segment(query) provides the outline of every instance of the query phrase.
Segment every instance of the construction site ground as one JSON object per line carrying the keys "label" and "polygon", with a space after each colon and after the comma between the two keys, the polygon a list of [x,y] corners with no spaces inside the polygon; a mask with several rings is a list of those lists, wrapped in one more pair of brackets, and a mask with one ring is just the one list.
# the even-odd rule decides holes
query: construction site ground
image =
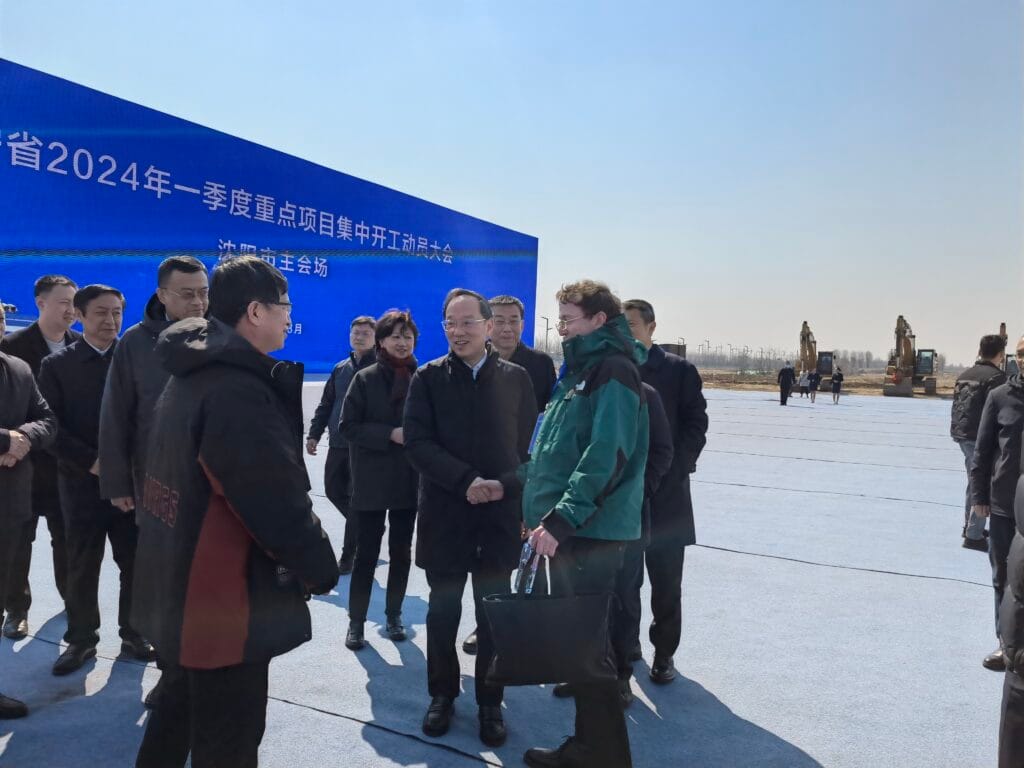
{"label": "construction site ground", "polygon": [[[712,429],[692,484],[699,544],[686,550],[683,643],[675,658],[681,675],[672,685],[656,686],[647,677],[652,650],[643,631],[645,657],[632,684],[636,700],[626,715],[637,768],[700,766],[779,768],[986,768],[995,764],[1002,675],[983,669],[980,659],[995,647],[988,558],[960,546],[964,476],[961,453],[948,437],[948,401],[847,396],[836,406],[824,392],[815,405],[798,398],[785,408],[768,392],[728,391],[711,385],[707,391]],[[357,654],[344,649],[349,579],[343,576],[336,592],[311,600],[314,640],[271,664],[270,698],[260,763],[267,768],[322,766],[465,768],[477,765],[519,766],[525,748],[556,745],[572,730],[573,706],[543,686],[509,689],[505,698],[509,743],[493,751],[477,740],[471,657],[463,656],[464,688],[452,729],[443,739],[428,739],[419,729],[428,700],[425,668],[427,589],[423,573],[414,567],[404,613],[412,638],[396,645],[382,636],[383,588],[388,569],[386,547],[378,568],[367,630],[369,645]],[[102,637],[97,658],[66,678],[50,674],[67,620],[52,582],[48,537],[44,524],[35,542],[29,638],[0,643],[0,690],[28,702],[29,718],[0,722],[0,765],[15,768],[130,768],[148,720],[142,699],[158,678],[156,667],[120,658],[116,626],[117,572],[108,552],[101,580]],[[323,495],[324,442],[317,457],[307,457],[315,507],[334,543],[342,540],[343,521]],[[322,382],[310,382],[305,389],[307,418],[319,397]],[[460,636],[474,627],[469,593]]]}

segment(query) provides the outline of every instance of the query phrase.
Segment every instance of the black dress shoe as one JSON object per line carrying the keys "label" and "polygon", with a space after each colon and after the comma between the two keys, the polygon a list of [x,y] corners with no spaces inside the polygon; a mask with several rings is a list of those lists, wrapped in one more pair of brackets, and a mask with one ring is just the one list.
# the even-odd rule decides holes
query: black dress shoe
{"label": "black dress shoe", "polygon": [[407,634],[402,622],[401,616],[388,617],[386,624],[386,633],[389,639],[395,642],[400,642],[407,639]]}
{"label": "black dress shoe", "polygon": [[503,720],[501,706],[480,706],[479,711],[479,735],[482,742],[486,745],[494,748],[501,747],[507,741],[507,730]]}
{"label": "black dress shoe", "polygon": [[354,565],[354,557],[342,555],[338,562],[339,575],[349,575],[352,573]]}
{"label": "black dress shoe", "polygon": [[448,732],[454,712],[454,700],[445,696],[434,696],[432,699],[422,724],[422,730],[427,736],[438,737]]}
{"label": "black dress shoe", "polygon": [[985,668],[994,671],[1006,671],[1005,660],[1002,649],[1000,648],[985,657],[982,663]]}
{"label": "black dress shoe", "polygon": [[471,634],[467,636],[462,645],[462,648],[465,653],[471,655],[476,655],[478,650],[477,630],[474,630]]}
{"label": "black dress shoe", "polygon": [[527,750],[523,757],[524,762],[531,768],[587,768],[593,764],[588,761],[588,754],[576,741],[574,737],[570,737],[561,745],[555,749],[534,748]]}
{"label": "black dress shoe", "polygon": [[553,695],[558,698],[571,698],[575,695],[575,691],[573,688],[571,683],[560,683],[555,685],[552,691]]}
{"label": "black dress shoe", "polygon": [[24,717],[29,713],[26,705],[22,702],[4,695],[0,694],[0,719],[15,719]]}
{"label": "black dress shoe", "polygon": [[61,676],[69,674],[81,668],[87,660],[96,656],[96,645],[70,644],[67,648],[58,658],[54,664],[52,669],[52,673],[57,676]]}
{"label": "black dress shoe", "polygon": [[631,684],[629,679],[618,681],[620,703],[623,709],[627,708],[634,702],[634,696],[631,690]]}
{"label": "black dress shoe", "polygon": [[964,537],[962,541],[962,547],[965,548],[987,553],[989,551],[988,542],[984,537],[979,539],[968,538]]}
{"label": "black dress shoe", "polygon": [[22,614],[8,614],[4,623],[2,632],[4,637],[14,640],[19,640],[26,637],[29,629],[26,615]]}
{"label": "black dress shoe", "polygon": [[363,622],[350,622],[345,641],[346,648],[355,651],[363,648],[365,644],[364,631],[364,626]]}
{"label": "black dress shoe", "polygon": [[156,657],[155,649],[147,640],[141,637],[122,639],[121,649],[121,653],[142,661],[153,661]]}
{"label": "black dress shoe", "polygon": [[667,684],[672,682],[675,678],[677,674],[672,657],[664,658],[655,657],[654,662],[650,671],[650,677],[652,681],[658,684]]}
{"label": "black dress shoe", "polygon": [[159,705],[164,681],[163,675],[162,674],[157,683],[147,694],[143,701],[145,708],[152,710],[156,709]]}

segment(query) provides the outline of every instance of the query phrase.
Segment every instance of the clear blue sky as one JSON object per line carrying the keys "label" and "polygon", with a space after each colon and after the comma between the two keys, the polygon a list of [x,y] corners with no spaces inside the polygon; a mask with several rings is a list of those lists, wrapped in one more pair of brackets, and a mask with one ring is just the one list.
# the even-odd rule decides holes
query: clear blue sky
{"label": "clear blue sky", "polygon": [[552,293],[562,282],[585,276],[606,280],[623,297],[647,297],[659,312],[659,338],[796,348],[801,320],[809,320],[821,346],[887,352],[898,313],[912,322],[920,345],[937,347],[953,361],[971,360],[978,337],[1007,320],[1011,336],[1024,333],[1024,255],[1022,9],[1020,0],[718,0],[663,2],[263,2],[81,2],[0,0],[1,56],[540,237],[538,315],[554,311]]}

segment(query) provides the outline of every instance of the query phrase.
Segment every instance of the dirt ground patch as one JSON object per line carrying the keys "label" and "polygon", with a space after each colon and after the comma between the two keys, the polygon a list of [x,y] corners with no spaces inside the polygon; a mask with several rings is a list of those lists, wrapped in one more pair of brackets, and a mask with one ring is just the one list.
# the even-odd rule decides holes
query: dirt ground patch
{"label": "dirt ground patch", "polygon": [[[775,374],[740,373],[732,370],[700,369],[705,386],[732,390],[777,391],[778,386]],[[843,392],[849,394],[882,396],[884,372],[864,372],[845,375]],[[939,374],[937,378],[937,392],[935,397],[942,399],[950,399],[956,378],[956,374]],[[914,395],[924,397],[923,391],[917,391]]]}

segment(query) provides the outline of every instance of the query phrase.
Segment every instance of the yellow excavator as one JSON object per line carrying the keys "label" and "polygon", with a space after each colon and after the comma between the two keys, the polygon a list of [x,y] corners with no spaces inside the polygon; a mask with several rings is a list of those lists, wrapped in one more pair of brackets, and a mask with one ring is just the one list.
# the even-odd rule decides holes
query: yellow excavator
{"label": "yellow excavator", "polygon": [[895,347],[890,356],[883,386],[883,396],[913,397],[916,388],[922,389],[925,395],[935,395],[937,382],[935,374],[936,353],[934,349],[916,349],[916,337],[904,316],[898,315],[895,332]]}
{"label": "yellow excavator", "polygon": [[815,337],[807,321],[803,321],[800,336],[800,351],[799,364],[797,368],[797,376],[803,371],[817,371],[822,377],[819,389],[824,391],[829,383],[833,372],[834,352],[830,351],[818,352]]}

